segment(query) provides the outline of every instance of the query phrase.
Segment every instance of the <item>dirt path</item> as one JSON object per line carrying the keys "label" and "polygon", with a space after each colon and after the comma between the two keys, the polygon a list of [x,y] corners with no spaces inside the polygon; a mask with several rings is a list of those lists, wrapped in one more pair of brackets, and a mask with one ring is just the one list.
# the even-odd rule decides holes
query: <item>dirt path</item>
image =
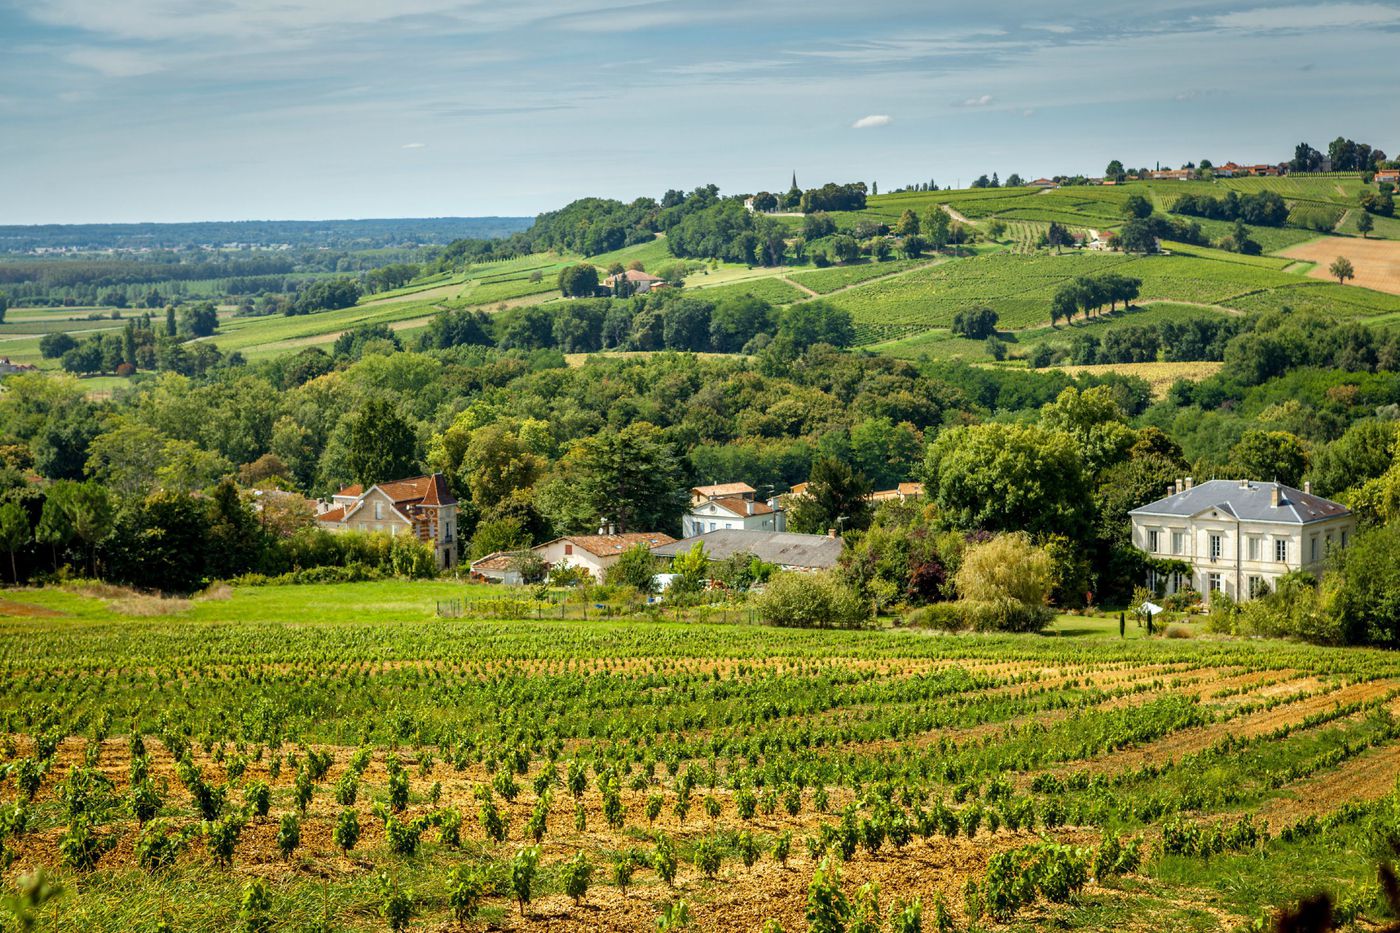
{"label": "dirt path", "polygon": [[964,215],[948,204],[939,204],[940,208],[956,221],[969,225],[975,225],[974,221]]}
{"label": "dirt path", "polygon": [[776,277],[781,281],[792,286],[812,298],[821,298],[820,293],[784,275]]}
{"label": "dirt path", "polygon": [[815,299],[824,299],[873,284],[897,278],[906,275],[938,266],[955,260],[961,257],[943,256],[930,261],[911,267],[843,286],[826,293],[818,293],[795,282],[788,282],[805,292],[809,292],[812,297],[801,300],[808,301]]}

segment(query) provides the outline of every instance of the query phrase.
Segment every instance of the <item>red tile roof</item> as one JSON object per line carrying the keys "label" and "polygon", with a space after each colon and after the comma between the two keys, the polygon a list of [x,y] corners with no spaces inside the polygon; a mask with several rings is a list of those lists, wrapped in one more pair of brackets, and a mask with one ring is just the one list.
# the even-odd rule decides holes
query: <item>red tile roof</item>
{"label": "red tile roof", "polygon": [[[581,535],[567,536],[554,540],[568,542],[598,557],[603,557],[616,555],[640,543],[650,547],[673,543],[676,539],[664,533],[634,533],[594,535]],[[536,550],[547,546],[541,544]]]}
{"label": "red tile roof", "polygon": [[[435,474],[379,483],[375,485],[397,506],[420,505],[450,505],[458,503],[448,490],[444,476],[440,472]],[[359,498],[365,493],[361,483],[342,488],[336,495],[338,497]]]}

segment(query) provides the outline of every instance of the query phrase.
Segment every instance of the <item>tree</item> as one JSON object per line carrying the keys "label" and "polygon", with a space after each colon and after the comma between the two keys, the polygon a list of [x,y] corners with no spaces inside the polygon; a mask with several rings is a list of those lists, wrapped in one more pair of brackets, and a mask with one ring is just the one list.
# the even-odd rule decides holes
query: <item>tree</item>
{"label": "tree", "polygon": [[1363,211],[1357,220],[1357,229],[1361,234],[1366,239],[1368,235],[1374,228],[1374,222],[1372,216],[1369,212]]}
{"label": "tree", "polygon": [[1298,436],[1286,431],[1266,431],[1253,430],[1244,432],[1239,442],[1230,449],[1229,458],[1231,467],[1240,477],[1264,481],[1275,480],[1285,485],[1295,487],[1301,482],[1308,465],[1307,450]]}
{"label": "tree", "polygon": [[736,353],[741,351],[747,343],[760,333],[771,333],[773,326],[773,309],[769,303],[761,299],[745,295],[721,299],[715,306],[710,315],[710,350],[722,353]]}
{"label": "tree", "polygon": [[31,533],[28,515],[23,506],[18,502],[11,501],[0,504],[0,548],[9,554],[12,573],[12,582],[18,584],[16,553],[31,541]]}
{"label": "tree", "polygon": [[951,219],[948,213],[940,208],[935,208],[927,217],[926,234],[932,247],[937,250],[942,250],[949,244],[951,233]]}
{"label": "tree", "polygon": [[1349,644],[1374,644],[1393,648],[1400,644],[1400,556],[1400,525],[1391,523],[1359,534],[1351,546],[1339,552],[1335,577],[1329,590],[1341,640]]}
{"label": "tree", "polygon": [[989,307],[975,307],[956,312],[951,325],[952,332],[969,339],[981,340],[995,334],[999,316]]}
{"label": "tree", "polygon": [[646,544],[640,543],[623,551],[615,562],[606,569],[605,582],[610,586],[630,586],[645,594],[654,593],[657,558],[652,554]]}
{"label": "tree", "polygon": [[946,428],[929,448],[925,458],[924,479],[926,492],[952,526],[964,530],[1010,531],[1023,530],[1033,534],[1063,533],[1076,538],[1083,532],[1086,515],[1082,505],[1090,495],[1081,454],[1072,436],[1033,425],[991,424]]}
{"label": "tree", "polygon": [[1055,221],[1051,221],[1046,236],[1047,245],[1055,248],[1058,254],[1061,247],[1073,244],[1074,239],[1067,228]]}
{"label": "tree", "polygon": [[376,483],[412,476],[415,471],[417,439],[413,429],[387,399],[373,398],[362,403],[349,417],[347,468],[353,481],[367,489]]}
{"label": "tree", "polygon": [[39,346],[42,357],[46,359],[58,359],[63,357],[68,351],[78,347],[78,341],[68,334],[60,331],[47,334],[40,339]]}
{"label": "tree", "polygon": [[1347,279],[1355,278],[1354,266],[1347,257],[1337,257],[1329,267],[1330,274],[1338,279],[1339,283],[1344,285]]}
{"label": "tree", "polygon": [[817,461],[812,468],[805,493],[794,498],[789,513],[789,523],[794,531],[820,534],[832,530],[840,532],[865,528],[869,522],[871,509],[868,497],[871,490],[867,479],[844,462],[831,458],[824,458]]}
{"label": "tree", "polygon": [[962,608],[975,628],[1008,631],[1039,631],[1054,617],[1047,607],[1052,580],[1051,560],[1046,551],[1034,545],[1024,532],[1014,532],[1000,535],[988,541],[970,546],[964,553],[954,581]]}
{"label": "tree", "polygon": [[560,272],[557,281],[559,289],[564,297],[591,298],[597,296],[599,284],[597,267],[584,263],[564,267]]}
{"label": "tree", "polygon": [[1122,208],[1122,214],[1125,218],[1134,219],[1132,218],[1143,219],[1151,216],[1153,212],[1153,205],[1146,197],[1140,194],[1132,194],[1125,201]]}
{"label": "tree", "polygon": [[914,210],[906,208],[901,214],[892,230],[896,235],[903,236],[915,235],[921,233],[919,217]]}
{"label": "tree", "polygon": [[1125,222],[1118,234],[1118,241],[1125,252],[1134,252],[1151,253],[1157,250],[1157,239],[1151,223],[1144,219],[1136,218]]}
{"label": "tree", "polygon": [[823,343],[840,348],[848,346],[854,341],[855,333],[850,313],[825,301],[819,300],[791,305],[782,315],[774,341],[775,352],[786,358],[794,358],[816,344]]}
{"label": "tree", "polygon": [[688,497],[678,461],[671,449],[652,425],[640,421],[617,431],[601,432],[579,443],[573,458],[577,473],[575,495],[602,523],[615,525],[618,531],[668,531],[677,527],[688,502]]}
{"label": "tree", "polygon": [[515,491],[533,486],[543,471],[546,462],[523,443],[518,434],[506,424],[498,422],[475,429],[471,435],[459,466],[457,474],[465,485],[473,502],[480,508],[485,508],[509,498]]}
{"label": "tree", "polygon": [[10,306],[10,300],[7,294],[3,292],[0,292],[0,323],[4,323],[5,316]]}

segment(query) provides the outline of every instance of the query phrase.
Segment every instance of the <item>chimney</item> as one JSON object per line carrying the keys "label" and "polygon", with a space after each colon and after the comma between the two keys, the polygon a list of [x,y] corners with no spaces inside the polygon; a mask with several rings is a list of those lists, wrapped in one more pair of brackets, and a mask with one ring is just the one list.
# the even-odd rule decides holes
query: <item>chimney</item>
{"label": "chimney", "polygon": [[1240,489],[1249,489],[1249,481],[1246,479],[1240,479]]}
{"label": "chimney", "polygon": [[1271,506],[1275,508],[1279,507],[1281,502],[1280,487],[1276,484],[1274,484],[1271,489]]}
{"label": "chimney", "polygon": [[1175,480],[1174,486],[1175,492],[1179,494],[1179,493],[1183,491],[1183,480],[1179,478]]}
{"label": "chimney", "polygon": [[754,515],[755,509],[755,503],[751,500],[745,500],[746,510],[746,514],[750,516]]}
{"label": "chimney", "polygon": [[1168,498],[1174,495],[1175,493],[1174,485],[1169,483],[1166,488],[1166,494]]}
{"label": "chimney", "polygon": [[1188,475],[1185,479],[1185,490],[1192,490],[1194,483],[1194,478]]}
{"label": "chimney", "polygon": [[1312,485],[1310,479],[1309,481],[1305,481],[1303,491],[1307,494],[1312,495]]}
{"label": "chimney", "polygon": [[833,527],[827,529],[827,537],[832,539],[836,538],[836,529]]}

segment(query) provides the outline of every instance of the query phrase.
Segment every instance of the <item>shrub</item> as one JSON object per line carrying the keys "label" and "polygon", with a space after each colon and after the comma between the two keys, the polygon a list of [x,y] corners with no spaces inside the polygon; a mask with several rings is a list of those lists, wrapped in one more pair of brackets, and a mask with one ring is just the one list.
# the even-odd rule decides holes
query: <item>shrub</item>
{"label": "shrub", "polygon": [[1034,545],[1027,534],[1015,532],[996,536],[988,541],[970,546],[964,554],[955,578],[960,608],[972,628],[983,631],[1039,631],[1054,618],[1047,605],[1052,583],[1052,569],[1050,557],[1044,549]]}
{"label": "shrub", "polygon": [[820,628],[860,628],[869,621],[871,613],[870,605],[851,587],[842,582],[833,574],[825,572],[814,573],[780,572],[774,576],[757,600],[758,610],[763,621],[769,624],[787,627]]}
{"label": "shrub", "polygon": [[332,834],[332,842],[346,854],[355,847],[359,839],[360,833],[360,828],[356,811],[352,808],[347,807],[340,813]]}
{"label": "shrub", "polygon": [[470,921],[475,915],[486,895],[488,890],[487,880],[481,868],[473,866],[460,865],[451,870],[448,876],[448,902],[455,919],[460,925]]}
{"label": "shrub", "polygon": [[592,877],[593,869],[584,852],[580,850],[574,857],[564,864],[561,875],[564,892],[573,899],[575,905],[581,904],[586,894]]}

